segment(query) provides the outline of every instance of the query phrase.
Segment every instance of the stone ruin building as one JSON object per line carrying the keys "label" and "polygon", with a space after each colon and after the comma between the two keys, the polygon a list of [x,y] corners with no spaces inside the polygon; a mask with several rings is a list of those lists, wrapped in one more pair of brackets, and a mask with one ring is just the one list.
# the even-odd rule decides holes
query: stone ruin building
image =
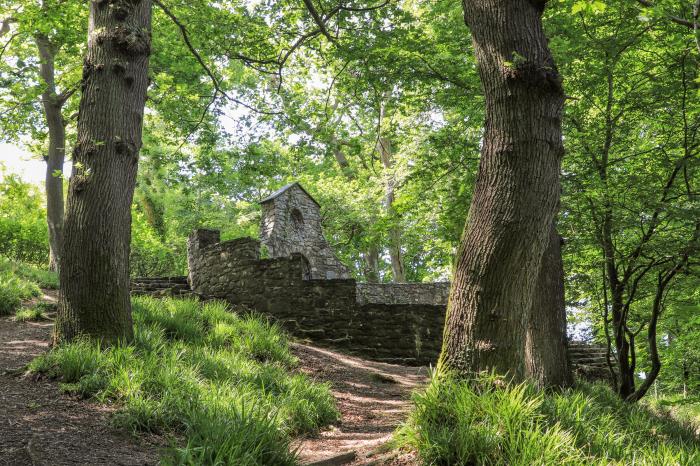
{"label": "stone ruin building", "polygon": [[287,257],[295,253],[302,254],[309,262],[308,278],[321,279],[351,278],[348,268],[338,260],[324,236],[322,231],[320,206],[304,189],[300,184],[295,182],[285,186],[259,202],[262,208],[262,218],[260,228],[260,237],[261,243],[267,250],[270,257]]}
{"label": "stone ruin building", "polygon": [[[262,212],[260,239],[242,238],[221,242],[218,230],[196,229],[188,239],[188,288],[202,297],[223,299],[237,306],[247,307],[274,319],[293,335],[321,344],[342,348],[350,352],[379,360],[415,364],[427,364],[435,361],[439,352],[449,283],[413,284],[364,284],[352,279],[348,268],[337,258],[322,232],[320,206],[299,183],[291,183],[261,201]],[[176,279],[176,286],[183,289],[182,279]]]}
{"label": "stone ruin building", "polygon": [[[195,294],[204,298],[224,299],[234,305],[249,308],[275,320],[293,335],[319,344],[342,349],[350,353],[381,361],[406,364],[435,364],[441,348],[443,327],[450,282],[393,284],[359,283],[350,277],[349,269],[337,259],[322,233],[320,206],[299,183],[291,183],[261,201],[262,213],[260,239],[242,238],[221,242],[219,230],[197,229],[190,236],[188,242],[188,277],[136,279],[132,285],[134,293],[150,293],[164,291],[174,294]],[[263,258],[260,250],[264,248],[268,254]]]}

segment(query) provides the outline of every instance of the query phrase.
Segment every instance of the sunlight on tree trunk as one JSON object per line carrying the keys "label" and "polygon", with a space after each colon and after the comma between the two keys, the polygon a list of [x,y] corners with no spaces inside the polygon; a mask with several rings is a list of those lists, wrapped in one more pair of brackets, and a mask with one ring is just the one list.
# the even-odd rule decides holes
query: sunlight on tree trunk
{"label": "sunlight on tree trunk", "polygon": [[362,252],[363,260],[364,260],[363,275],[367,283],[379,283],[379,250],[376,245],[372,245],[367,248],[366,252]]}
{"label": "sunlight on tree trunk", "polygon": [[445,326],[443,348],[438,367],[451,369],[463,374],[492,370],[521,381],[526,375],[524,351],[528,317],[543,254],[549,242],[551,225],[558,205],[560,164],[563,153],[561,122],[564,95],[561,82],[542,28],[541,16],[544,5],[524,0],[505,1],[476,0],[463,2],[465,22],[470,28],[486,103],[486,119],[479,171],[467,222],[457,255]]}
{"label": "sunlight on tree trunk", "polygon": [[139,151],[142,143],[142,127],[148,80],[147,72],[150,52],[151,0],[135,0],[130,2],[90,2],[90,13],[87,54],[84,64],[77,141],[73,156],[74,168],[70,182],[65,222],[64,248],[60,273],[60,300],[54,335],[54,342],[70,341],[80,335],[90,335],[108,343],[133,337],[130,301],[129,258],[131,231],[131,205],[135,186]]}
{"label": "sunlight on tree trunk", "polygon": [[562,387],[570,385],[573,381],[568,361],[567,348],[565,296],[564,291],[564,271],[561,250],[562,239],[556,230],[556,226],[552,226],[548,247],[544,253],[530,311],[526,337],[525,353],[527,377],[541,387]]}
{"label": "sunlight on tree trunk", "polygon": [[62,114],[62,108],[65,101],[57,94],[54,72],[56,47],[45,36],[37,35],[36,42],[40,59],[40,74],[46,86],[41,98],[49,136],[48,152],[45,157],[46,167],[45,187],[46,191],[46,205],[50,252],[49,263],[49,268],[54,271],[58,270],[60,261],[63,230],[64,215],[63,170],[65,154],[65,125]]}
{"label": "sunlight on tree trunk", "polygon": [[390,140],[385,137],[380,137],[377,144],[377,151],[379,152],[382,163],[386,172],[386,184],[385,207],[386,211],[390,218],[391,224],[388,231],[389,241],[389,254],[391,262],[393,279],[393,283],[401,283],[406,282],[401,246],[401,228],[396,217],[394,206],[395,196],[395,188],[396,182],[394,173],[391,171],[394,165],[392,148]]}

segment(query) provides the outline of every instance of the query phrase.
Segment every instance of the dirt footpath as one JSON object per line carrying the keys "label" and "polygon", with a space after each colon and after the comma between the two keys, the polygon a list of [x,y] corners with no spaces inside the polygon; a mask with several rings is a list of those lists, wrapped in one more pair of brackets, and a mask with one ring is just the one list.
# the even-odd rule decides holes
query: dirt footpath
{"label": "dirt footpath", "polygon": [[[135,437],[110,426],[109,415],[114,411],[112,407],[62,394],[56,381],[31,379],[24,374],[23,367],[36,356],[48,350],[52,321],[20,323],[3,316],[0,320],[0,466],[125,465],[154,465],[158,463],[160,449],[167,443],[160,437],[144,434]],[[300,439],[295,444],[302,464],[345,465],[417,465],[417,461],[410,455],[397,455],[382,448],[391,438],[392,434],[404,419],[410,406],[410,393],[427,382],[427,369],[374,362],[302,344],[293,344],[293,350],[300,360],[300,370],[317,380],[330,382],[341,414],[341,421],[311,438]],[[55,302],[55,296],[45,295],[42,300]]]}
{"label": "dirt footpath", "polygon": [[147,436],[133,437],[110,426],[109,421],[110,407],[69,397],[60,393],[58,385],[55,381],[31,380],[23,376],[21,368],[33,358],[47,350],[52,321],[19,323],[8,317],[1,317],[0,322],[0,466],[11,466],[114,465],[154,465],[158,462],[161,439]]}
{"label": "dirt footpath", "polygon": [[298,446],[302,464],[316,463],[334,465],[411,465],[418,464],[411,455],[397,456],[381,448],[390,440],[395,429],[403,422],[410,407],[410,393],[427,383],[428,371],[426,367],[411,367],[374,362],[306,345],[296,344],[292,349],[301,362],[302,371],[317,380],[330,382],[341,414],[341,420],[339,424],[323,431],[315,437],[302,440]]}

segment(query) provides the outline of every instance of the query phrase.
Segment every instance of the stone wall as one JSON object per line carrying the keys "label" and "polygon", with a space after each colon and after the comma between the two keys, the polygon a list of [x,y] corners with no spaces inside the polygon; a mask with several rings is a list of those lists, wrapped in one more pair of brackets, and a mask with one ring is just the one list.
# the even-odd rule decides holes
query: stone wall
{"label": "stone wall", "polygon": [[131,279],[131,293],[134,295],[149,295],[158,297],[165,296],[178,296],[183,297],[192,295],[191,289],[188,283],[187,277],[183,276],[175,276],[173,277],[137,277]]}
{"label": "stone wall", "polygon": [[350,277],[348,268],[338,260],[322,233],[320,206],[298,183],[293,183],[284,187],[261,202],[262,214],[260,231],[262,244],[266,247],[270,258],[287,257],[295,253],[302,253],[309,263],[311,279],[344,279]]}
{"label": "stone wall", "polygon": [[350,326],[352,338],[348,345],[348,351],[379,361],[416,365],[435,365],[441,349],[445,312],[445,305],[413,304],[390,304],[370,303],[356,307],[354,325]]}
{"label": "stone wall", "polygon": [[373,303],[396,304],[413,304],[446,305],[449,296],[450,282],[437,282],[433,283],[388,283],[384,284],[370,283],[357,283],[357,299],[360,304]]}
{"label": "stone wall", "polygon": [[197,229],[192,232],[188,238],[187,249],[188,247],[188,273],[187,280],[191,287],[192,285],[192,270],[198,269],[192,261],[200,256],[200,249],[202,249],[220,242],[220,230],[202,229]]}
{"label": "stone wall", "polygon": [[[409,364],[429,364],[435,362],[439,353],[445,306],[440,304],[416,303],[379,303],[358,299],[358,285],[354,279],[308,279],[308,263],[302,254],[259,260],[258,241],[248,238],[206,245],[198,244],[199,240],[209,241],[211,235],[194,233],[188,245],[191,283],[195,293],[208,297],[223,299],[237,306],[244,306],[271,317],[292,334],[318,344],[342,349],[348,352],[381,361]],[[394,290],[392,296],[397,297],[410,295]],[[375,297],[381,294],[373,288]]]}
{"label": "stone wall", "polygon": [[[449,283],[409,284],[358,284],[354,279],[311,279],[309,261],[301,254],[265,259],[260,259],[260,242],[249,237],[220,243],[218,230],[196,230],[188,239],[189,282],[193,293],[198,297],[223,299],[236,306],[245,307],[272,318],[293,335],[319,344],[380,361],[416,365],[435,364],[440,352]],[[590,379],[592,372],[603,378],[606,370],[603,350],[572,342],[570,353],[573,365],[578,374]],[[184,277],[136,278],[132,285],[134,293],[173,294],[186,292]]]}
{"label": "stone wall", "polygon": [[252,262],[259,262],[260,242],[251,238],[241,238],[223,242],[210,243],[211,236],[209,232],[213,230],[204,230],[205,234],[201,234],[202,230],[197,230],[188,238],[188,259],[189,273],[188,278],[192,290],[203,295],[215,297],[221,297],[219,290],[229,287],[232,281],[237,278],[239,265]]}

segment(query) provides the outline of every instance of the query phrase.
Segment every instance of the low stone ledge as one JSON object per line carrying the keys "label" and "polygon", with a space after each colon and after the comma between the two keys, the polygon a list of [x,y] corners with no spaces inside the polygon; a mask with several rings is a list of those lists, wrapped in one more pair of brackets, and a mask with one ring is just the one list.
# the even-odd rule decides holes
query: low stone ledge
{"label": "low stone ledge", "polygon": [[451,282],[436,282],[434,283],[388,283],[384,284],[364,283],[357,283],[357,300],[360,305],[371,303],[384,304],[411,304],[446,305],[448,299]]}

